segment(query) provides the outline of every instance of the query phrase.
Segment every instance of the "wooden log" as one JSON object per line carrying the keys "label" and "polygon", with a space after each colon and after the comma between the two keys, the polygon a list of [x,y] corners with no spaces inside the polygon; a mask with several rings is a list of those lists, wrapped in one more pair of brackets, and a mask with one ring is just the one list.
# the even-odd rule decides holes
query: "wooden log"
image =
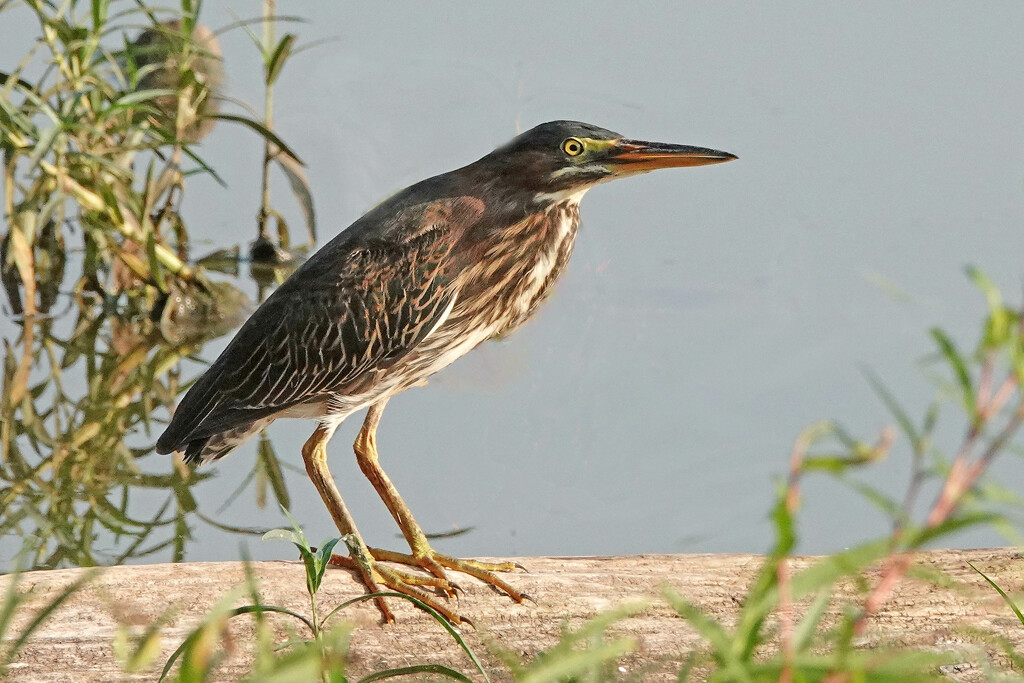
{"label": "wooden log", "polygon": [[[663,586],[671,586],[721,621],[732,624],[748,586],[764,558],[754,555],[644,555],[620,557],[521,558],[530,571],[512,576],[517,586],[537,599],[538,603],[518,605],[469,577],[458,578],[465,591],[459,609],[479,627],[462,629],[470,645],[495,670],[501,670],[487,643],[496,643],[526,660],[557,642],[564,626],[575,627],[596,614],[636,597],[655,599],[646,612],[615,624],[608,635],[634,637],[639,648],[619,663],[626,672],[639,673],[639,680],[673,680],[685,653],[705,646],[694,632],[659,596]],[[10,672],[11,680],[41,682],[74,681],[153,680],[168,655],[201,620],[214,603],[245,579],[241,562],[119,566],[108,568],[55,612],[29,642]],[[905,580],[871,625],[861,644],[962,651],[971,644],[968,628],[989,630],[1010,640],[1020,652],[1024,646],[1024,629],[998,595],[966,563],[971,561],[1012,595],[1024,589],[1024,559],[1016,549],[940,550],[919,553],[917,564],[943,572],[954,581],[949,588],[914,579]],[[410,664],[443,663],[472,675],[472,664],[436,622],[403,601],[393,601],[398,623],[380,626],[375,608],[365,603],[347,610],[344,617],[356,623],[350,650],[352,675]],[[163,655],[153,671],[131,677],[123,675],[115,659],[111,642],[124,624],[138,632],[171,609],[175,611],[162,632]],[[258,562],[253,564],[264,602],[309,614],[303,566],[290,562]],[[17,589],[29,597],[28,607],[19,612],[9,638],[31,619],[32,605],[42,605],[83,574],[81,569],[31,572],[22,576]],[[252,622],[248,616],[235,619],[231,628],[233,652],[218,670],[215,680],[236,681],[250,670]],[[362,592],[346,570],[331,570],[317,598],[324,611]],[[977,648],[959,668],[956,680],[984,680],[976,662],[984,654]],[[795,568],[810,565],[813,557],[794,560]],[[0,577],[0,591],[6,591],[12,577]],[[852,598],[854,588],[850,584],[841,590]],[[869,571],[868,582],[877,579],[877,571]]]}

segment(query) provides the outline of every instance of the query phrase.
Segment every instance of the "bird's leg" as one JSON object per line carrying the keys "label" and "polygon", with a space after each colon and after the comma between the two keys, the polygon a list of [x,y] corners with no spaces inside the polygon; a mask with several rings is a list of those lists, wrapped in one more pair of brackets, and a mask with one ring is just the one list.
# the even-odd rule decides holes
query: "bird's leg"
{"label": "bird's leg", "polygon": [[[369,553],[342,498],[328,469],[326,445],[334,431],[333,427],[325,427],[320,425],[302,447],[302,453],[307,473],[317,489],[335,522],[338,529],[355,555],[369,556]],[[349,567],[359,571],[361,578],[371,593],[380,592],[371,568],[366,563],[354,562]],[[394,617],[383,598],[377,598],[376,602],[385,621],[393,623]]]}
{"label": "bird's leg", "polygon": [[[377,562],[373,552],[364,543],[329,471],[326,460],[326,445],[334,431],[333,427],[319,426],[302,448],[303,457],[308,475],[318,490],[350,551],[350,557],[332,555],[331,563],[357,571],[371,593],[380,592],[380,584],[415,598],[428,605],[456,624],[466,620],[435,600],[433,596],[416,587],[421,586],[451,591],[454,587],[446,578],[417,576],[398,571]],[[394,622],[394,616],[384,599],[377,597],[376,602],[385,621]]]}
{"label": "bird's leg", "polygon": [[436,585],[451,596],[458,587],[447,579],[445,568],[468,574],[483,581],[504,592],[520,603],[528,597],[493,573],[497,571],[512,571],[522,566],[512,562],[494,563],[458,559],[438,553],[432,549],[426,536],[387,475],[379,465],[376,443],[376,430],[387,401],[386,399],[370,407],[354,446],[358,463],[363,473],[370,481],[390,511],[410,546],[411,555],[374,548],[369,550],[375,560],[401,563],[425,569],[443,582]]}

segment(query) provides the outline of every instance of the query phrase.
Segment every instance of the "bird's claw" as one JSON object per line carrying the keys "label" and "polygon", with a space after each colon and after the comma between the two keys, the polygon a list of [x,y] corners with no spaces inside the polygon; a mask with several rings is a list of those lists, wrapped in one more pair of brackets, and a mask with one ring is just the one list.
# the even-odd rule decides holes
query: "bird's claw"
{"label": "bird's claw", "polygon": [[[525,567],[516,562],[491,563],[474,560],[462,560],[437,553],[431,550],[421,555],[406,554],[375,548],[366,548],[369,557],[363,557],[361,562],[349,556],[333,555],[329,561],[332,565],[359,570],[367,586],[379,583],[393,590],[414,598],[442,615],[455,625],[466,623],[472,625],[470,620],[460,615],[439,600],[437,595],[423,589],[431,589],[448,598],[457,597],[459,593],[465,594],[464,588],[449,578],[447,570],[456,571],[473,576],[520,603],[526,600],[537,603],[531,596],[520,592],[498,576],[494,572],[509,572],[519,569],[526,571]],[[428,575],[414,574],[388,566],[384,562],[402,564],[426,571]],[[386,621],[393,621],[385,607],[381,607]]]}

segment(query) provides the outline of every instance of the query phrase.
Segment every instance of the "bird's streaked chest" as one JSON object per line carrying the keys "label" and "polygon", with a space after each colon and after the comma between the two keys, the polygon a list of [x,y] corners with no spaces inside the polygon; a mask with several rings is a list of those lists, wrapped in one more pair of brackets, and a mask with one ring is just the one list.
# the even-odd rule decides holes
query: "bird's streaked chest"
{"label": "bird's streaked chest", "polygon": [[455,282],[455,299],[447,316],[401,363],[388,373],[400,383],[391,391],[408,386],[440,370],[487,339],[508,334],[529,319],[550,292],[569,260],[579,224],[578,196],[571,200],[557,204],[510,227],[486,246],[482,254]]}
{"label": "bird's streaked chest", "polygon": [[494,328],[490,335],[506,335],[531,317],[551,292],[556,281],[564,270],[572,251],[579,224],[579,197],[572,197],[505,229],[488,247],[485,257],[465,275],[463,282],[471,297],[463,296],[463,314],[475,319],[475,324]]}

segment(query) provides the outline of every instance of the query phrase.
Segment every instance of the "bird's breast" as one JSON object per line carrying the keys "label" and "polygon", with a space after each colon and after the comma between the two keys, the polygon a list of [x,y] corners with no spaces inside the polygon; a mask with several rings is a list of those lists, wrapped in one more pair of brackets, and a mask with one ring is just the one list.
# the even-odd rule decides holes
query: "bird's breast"
{"label": "bird's breast", "polygon": [[480,248],[470,264],[454,282],[455,300],[440,324],[400,363],[386,373],[392,380],[384,391],[393,393],[408,387],[442,369],[485,340],[506,335],[528,320],[551,291],[555,282],[564,269],[571,254],[579,223],[578,200],[558,204],[522,220],[497,234]]}
{"label": "bird's breast", "polygon": [[564,270],[572,251],[579,224],[578,198],[573,198],[553,205],[514,224],[496,234],[486,247],[482,257],[465,272],[458,283],[461,307],[457,305],[453,317],[473,319],[478,326],[492,328],[491,336],[505,336],[531,317],[551,292],[556,281]]}

